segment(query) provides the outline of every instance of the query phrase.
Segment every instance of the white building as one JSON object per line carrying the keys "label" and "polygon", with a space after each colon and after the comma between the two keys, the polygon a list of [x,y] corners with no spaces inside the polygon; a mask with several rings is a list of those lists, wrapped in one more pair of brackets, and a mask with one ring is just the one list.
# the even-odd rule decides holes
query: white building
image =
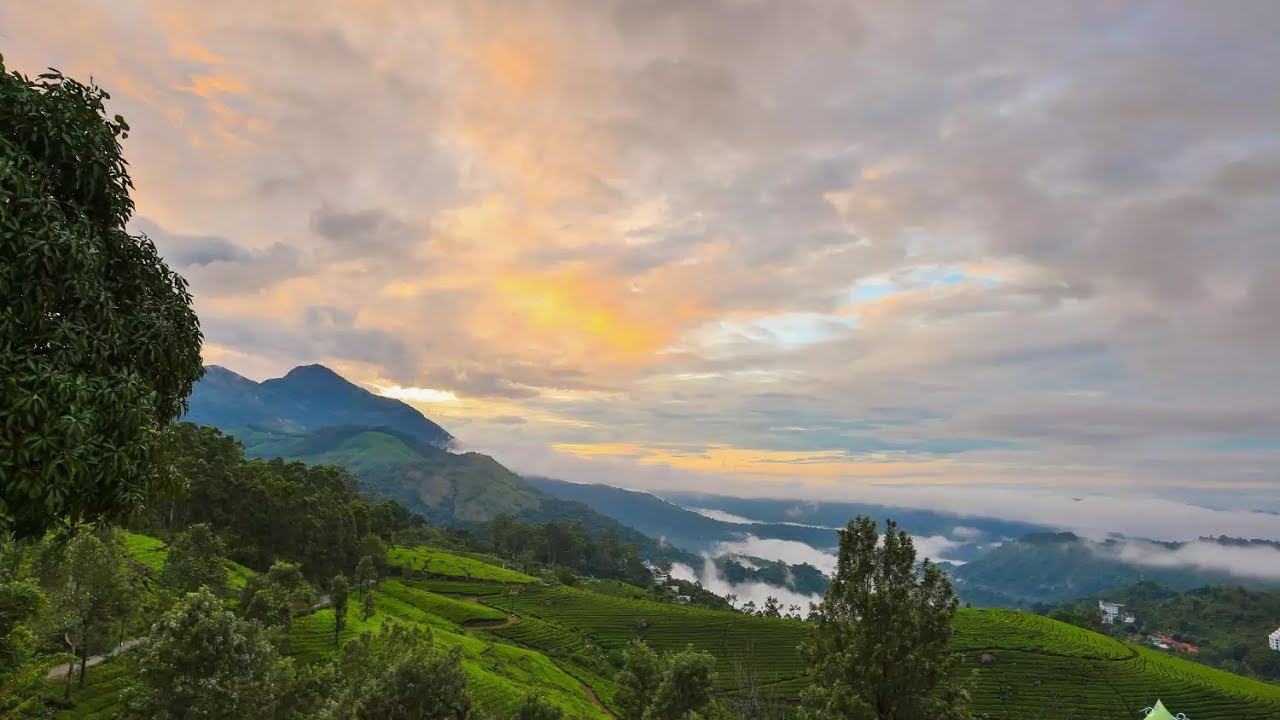
{"label": "white building", "polygon": [[1125,611],[1123,605],[1099,600],[1098,606],[1102,621],[1107,624],[1114,624],[1118,620],[1126,624],[1133,623],[1137,620],[1134,615]]}
{"label": "white building", "polygon": [[1271,650],[1280,651],[1280,628],[1279,628],[1268,636],[1269,646]]}

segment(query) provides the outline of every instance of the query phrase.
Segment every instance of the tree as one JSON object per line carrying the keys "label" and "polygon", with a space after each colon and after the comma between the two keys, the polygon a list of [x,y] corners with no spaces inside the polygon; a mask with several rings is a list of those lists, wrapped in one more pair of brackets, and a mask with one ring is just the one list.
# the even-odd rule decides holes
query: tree
{"label": "tree", "polygon": [[239,618],[205,587],[178,601],[150,630],[149,637],[138,653],[140,685],[127,701],[131,716],[140,720],[243,720],[272,717],[291,682],[292,662],[281,659],[260,624]]}
{"label": "tree", "polygon": [[241,593],[240,608],[244,618],[261,621],[264,625],[282,627],[282,649],[287,652],[294,611],[307,609],[313,600],[313,592],[297,564],[276,561],[265,575],[255,575],[250,577]]}
{"label": "tree", "polygon": [[560,707],[553,705],[537,694],[530,692],[525,697],[516,714],[517,720],[561,720],[563,716],[563,711]]}
{"label": "tree", "polygon": [[386,575],[387,559],[387,547],[383,540],[376,535],[369,533],[364,536],[358,547],[358,552],[362,557],[367,556],[371,558],[375,570],[379,576]]}
{"label": "tree", "polygon": [[5,717],[22,715],[19,709],[39,703],[39,695],[32,691],[44,681],[48,668],[54,661],[39,652],[36,635],[31,628],[48,603],[37,585],[26,580],[0,579],[0,712]]}
{"label": "tree", "polygon": [[665,658],[665,669],[662,681],[653,696],[650,704],[644,715],[645,720],[679,720],[704,711],[712,702],[710,691],[714,676],[713,668],[716,660],[711,654],[695,650],[690,646],[683,651]]}
{"label": "tree", "polygon": [[958,602],[946,576],[927,559],[917,573],[915,550],[910,536],[889,520],[881,544],[873,518],[858,516],[841,532],[837,568],[826,596],[810,617],[815,624],[812,644],[806,647],[810,668],[810,686],[803,695],[805,717],[811,720],[918,720],[922,718],[955,720],[968,717],[966,692],[952,679],[953,658],[947,647]]}
{"label": "tree", "polygon": [[660,657],[643,641],[633,639],[623,654],[623,666],[616,679],[618,690],[615,696],[622,720],[643,720],[646,711],[663,678],[663,667]]}
{"label": "tree", "polygon": [[371,556],[365,555],[359,561],[356,568],[355,573],[356,580],[360,588],[361,594],[366,594],[371,587],[377,582],[378,576],[376,571],[374,562]]}
{"label": "tree", "polygon": [[436,647],[428,630],[387,622],[379,634],[367,633],[345,645],[334,676],[338,683],[321,717],[327,720],[465,720],[470,713],[471,702],[467,694],[468,678],[461,665],[461,649],[455,646],[446,650]]}
{"label": "tree", "polygon": [[177,536],[171,545],[158,578],[159,585],[176,598],[205,586],[218,597],[226,597],[228,590],[227,570],[223,557],[225,549],[221,541],[213,534],[209,525],[202,523],[191,526]]}
{"label": "tree", "polygon": [[362,619],[366,621],[375,614],[376,610],[374,596],[370,593],[366,592],[363,596],[362,601]]}
{"label": "tree", "polygon": [[[91,643],[102,640],[112,624],[127,615],[133,595],[126,563],[126,552],[118,533],[82,531],[64,545],[51,541],[41,548],[37,563],[42,584],[48,594],[52,606],[54,626],[71,654],[80,659],[80,683],[83,688]],[[65,678],[64,698],[70,700],[74,672],[70,663]]]}
{"label": "tree", "polygon": [[763,617],[778,618],[782,616],[782,606],[779,600],[773,596],[768,596],[760,613]]}
{"label": "tree", "polygon": [[338,574],[332,581],[330,593],[331,604],[334,614],[334,645],[338,646],[341,631],[345,628],[349,604],[350,588],[349,582],[344,575]]}
{"label": "tree", "polygon": [[0,57],[0,478],[0,530],[11,530],[17,537],[40,537],[56,525],[121,518],[138,509],[149,488],[173,477],[163,472],[166,429],[184,410],[193,383],[202,375],[201,334],[185,281],[166,266],[149,238],[130,235],[125,229],[133,211],[129,180],[119,141],[129,129],[122,117],[105,118],[105,91],[50,72],[33,79],[6,70]]}

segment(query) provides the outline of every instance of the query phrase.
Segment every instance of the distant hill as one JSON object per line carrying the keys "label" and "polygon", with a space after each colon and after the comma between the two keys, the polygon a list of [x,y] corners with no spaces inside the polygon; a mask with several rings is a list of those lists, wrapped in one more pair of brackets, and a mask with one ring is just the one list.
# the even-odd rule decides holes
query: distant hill
{"label": "distant hill", "polygon": [[831,529],[778,524],[758,525],[745,525],[714,519],[676,505],[653,494],[598,484],[582,484],[541,477],[530,476],[525,479],[535,488],[560,498],[581,502],[647,534],[694,552],[708,551],[721,542],[740,539],[748,533],[756,536],[799,541],[820,549],[833,549],[838,543],[836,532]]}
{"label": "distant hill", "polygon": [[332,426],[366,426],[390,428],[424,442],[443,447],[453,439],[451,435],[412,407],[398,400],[379,396],[354,384],[321,364],[296,367],[284,376],[258,383],[217,365],[207,367],[205,376],[194,387],[190,399],[190,408],[184,419],[198,424],[214,426],[238,436],[246,429],[285,433],[298,433]]}
{"label": "distant hill", "polygon": [[1251,590],[1240,586],[1203,587],[1180,593],[1148,581],[1086,597],[1035,608],[1037,612],[1048,615],[1065,612],[1093,620],[1097,617],[1097,604],[1099,599],[1122,604],[1137,617],[1133,627],[1113,626],[1105,629],[1122,636],[1132,634],[1137,640],[1156,632],[1168,634],[1177,640],[1197,646],[1199,652],[1188,657],[1194,660],[1239,674],[1271,682],[1280,682],[1280,654],[1266,647],[1266,636],[1280,625],[1280,591]]}
{"label": "distant hill", "polygon": [[[1185,566],[1155,566],[1126,561],[1120,553],[1124,542],[1138,542],[1147,547],[1177,550],[1182,544],[1112,539],[1100,542],[1079,537],[1072,533],[1035,533],[1007,543],[966,564],[948,569],[961,598],[975,604],[1001,604],[1009,606],[1029,606],[1038,602],[1052,602],[1093,595],[1148,580],[1178,591],[1204,586],[1237,584],[1263,589],[1280,587],[1280,581],[1246,577],[1225,572]],[[1225,538],[1207,538],[1200,541],[1217,543],[1225,546],[1270,545],[1259,541],[1244,541]]]}
{"label": "distant hill", "polygon": [[[658,558],[663,552],[658,541],[583,504],[560,499],[537,490],[489,456],[476,453],[454,453],[400,431],[383,427],[344,426],[323,428],[307,433],[289,433],[260,430],[243,430],[237,434],[249,456],[265,458],[279,457],[314,464],[338,464],[359,477],[365,490],[397,500],[435,525],[465,526],[488,520],[499,514],[509,514],[528,522],[580,521],[591,532],[613,527],[623,542],[634,543],[650,558]],[[680,562],[693,562],[696,556],[667,550],[667,554]]]}

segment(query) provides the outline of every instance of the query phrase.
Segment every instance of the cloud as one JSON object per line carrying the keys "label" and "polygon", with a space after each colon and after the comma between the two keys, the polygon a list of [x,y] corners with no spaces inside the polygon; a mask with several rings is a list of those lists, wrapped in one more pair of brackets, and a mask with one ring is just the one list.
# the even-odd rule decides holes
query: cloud
{"label": "cloud", "polygon": [[829,575],[835,572],[836,560],[834,555],[816,549],[802,542],[768,538],[761,538],[747,534],[740,540],[717,543],[713,555],[743,555],[771,560],[780,560],[792,565],[808,563],[824,573]]}
{"label": "cloud", "polygon": [[1115,546],[1095,546],[1095,552],[1132,564],[1162,568],[1181,568],[1225,572],[1235,576],[1280,580],[1280,548],[1267,545],[1243,546],[1224,545],[1208,541],[1193,541],[1172,549],[1162,545],[1137,541],[1124,541]]}
{"label": "cloud", "polygon": [[757,522],[747,518],[719,510],[712,509],[694,508],[686,508],[711,519],[734,524],[754,524]]}
{"label": "cloud", "polygon": [[[451,392],[457,403],[414,402],[449,419],[473,446],[510,438],[509,417],[525,418],[520,437],[553,466],[566,451],[597,459],[618,443],[633,446],[608,477],[794,498],[857,497],[896,483],[913,503],[1006,506],[1067,523],[1093,523],[1042,499],[1109,496],[1280,510],[1280,324],[1276,324],[1280,169],[1279,49],[1267,32],[1280,17],[1275,3],[1043,4],[795,3],[454,0],[326,3],[301,14],[263,2],[113,4],[104,0],[55,0],[0,7],[7,65],[31,73],[52,65],[102,83],[135,130],[126,142],[139,218],[195,293],[211,355],[262,376],[313,360],[336,364],[360,383]],[[1228,516],[1170,508],[1201,526],[1222,526]],[[1269,532],[1259,515],[1242,515],[1246,529]]]}
{"label": "cloud", "polygon": [[757,608],[761,608],[769,597],[777,598],[786,610],[792,605],[801,606],[801,615],[808,615],[809,602],[818,603],[823,599],[817,595],[805,595],[785,587],[781,587],[759,582],[748,582],[735,584],[728,582],[716,566],[710,555],[704,555],[702,567],[695,569],[683,563],[672,563],[671,574],[673,578],[700,583],[706,589],[720,596],[736,595],[736,607],[741,607],[748,602],[754,602]]}

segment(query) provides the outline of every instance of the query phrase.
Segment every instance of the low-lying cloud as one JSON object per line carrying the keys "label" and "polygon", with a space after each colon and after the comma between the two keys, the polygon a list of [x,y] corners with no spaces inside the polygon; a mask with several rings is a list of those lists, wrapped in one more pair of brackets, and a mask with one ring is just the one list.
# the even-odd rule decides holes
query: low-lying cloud
{"label": "low-lying cloud", "polygon": [[801,607],[801,615],[808,615],[809,602],[820,602],[821,597],[816,595],[806,595],[787,588],[754,581],[735,584],[728,582],[719,571],[710,555],[704,555],[701,569],[697,570],[683,563],[673,563],[671,573],[672,577],[691,582],[698,582],[709,591],[722,596],[734,595],[737,599],[735,604],[738,608],[748,602],[754,602],[757,608],[762,607],[768,597],[775,597],[783,604],[784,609],[795,604]]}
{"label": "low-lying cloud", "polygon": [[1234,546],[1208,541],[1193,541],[1173,549],[1159,544],[1136,540],[1132,540],[1108,545],[1095,545],[1095,552],[1127,563],[1149,567],[1166,568],[1181,568],[1221,572],[1244,577],[1280,580],[1280,548],[1267,545]]}
{"label": "low-lying cloud", "polygon": [[742,540],[719,542],[714,549],[714,555],[741,555],[781,561],[791,565],[810,564],[829,576],[834,573],[836,566],[836,559],[835,555],[817,549],[803,542],[769,538],[761,538],[747,533]]}

